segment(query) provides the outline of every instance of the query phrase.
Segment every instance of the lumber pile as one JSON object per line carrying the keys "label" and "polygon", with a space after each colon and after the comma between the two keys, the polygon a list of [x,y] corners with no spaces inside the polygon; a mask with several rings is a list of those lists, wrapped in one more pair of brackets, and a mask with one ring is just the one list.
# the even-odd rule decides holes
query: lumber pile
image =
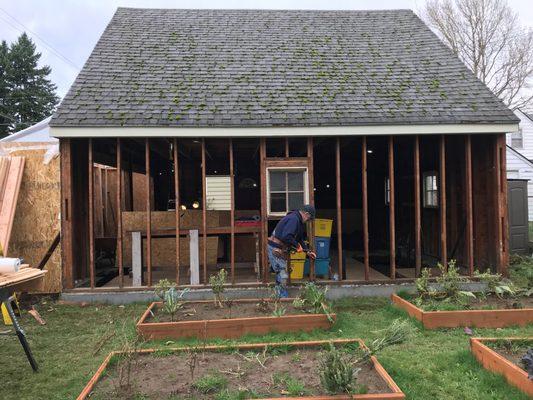
{"label": "lumber pile", "polygon": [[11,235],[19,191],[22,178],[25,159],[17,156],[15,157],[0,157],[0,244],[3,256],[9,255],[9,243]]}

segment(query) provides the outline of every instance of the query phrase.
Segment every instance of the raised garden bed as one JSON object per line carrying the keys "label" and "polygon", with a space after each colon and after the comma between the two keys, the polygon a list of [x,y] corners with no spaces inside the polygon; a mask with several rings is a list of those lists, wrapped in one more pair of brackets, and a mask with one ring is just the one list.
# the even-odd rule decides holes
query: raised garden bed
{"label": "raised garden bed", "polygon": [[[425,311],[407,300],[393,293],[391,297],[393,304],[406,311],[411,316],[422,322],[426,329],[464,327],[491,328],[498,328],[518,325],[523,326],[533,322],[533,308],[526,304],[527,308],[513,309],[480,309],[441,311]],[[527,299],[528,303],[532,299]],[[506,302],[503,299],[502,303]],[[494,308],[495,304],[491,305]]]}
{"label": "raised garden bed", "polygon": [[[488,370],[503,375],[509,383],[529,395],[533,397],[533,380],[530,380],[527,373],[520,364],[520,359],[528,348],[533,347],[533,338],[471,338],[470,341],[471,350],[476,359]],[[523,352],[517,351],[523,348]],[[511,349],[516,346],[517,350]]]}
{"label": "raised garden bed", "polygon": [[[281,316],[272,316],[274,302],[270,300],[248,299],[233,300],[231,307],[215,308],[212,301],[184,302],[183,310],[178,316],[178,321],[170,321],[170,317],[157,311],[163,304],[159,302],[155,302],[150,305],[137,324],[137,331],[144,339],[154,339],[195,337],[200,339],[211,338],[237,338],[247,334],[266,334],[272,332],[286,332],[309,331],[316,329],[329,329],[336,318],[335,314],[316,314],[307,313],[292,306],[293,299],[282,299],[281,302],[286,310],[285,314]],[[257,305],[261,303],[270,305],[265,309]]]}
{"label": "raised garden bed", "polygon": [[[207,346],[194,349],[180,348],[168,350],[147,349],[129,353],[113,352],[107,357],[79,396],[77,400],[122,398],[118,392],[126,387],[130,393],[142,398],[159,399],[177,398],[182,399],[243,399],[269,396],[270,399],[303,399],[325,400],[329,399],[386,400],[405,399],[404,394],[373,355],[363,364],[357,378],[357,395],[327,395],[321,385],[318,367],[320,354],[332,343],[350,353],[365,347],[360,339],[340,339],[342,340],[261,344],[247,344],[232,346]],[[124,375],[119,372],[129,370],[131,379],[125,386]],[[190,364],[196,366],[191,374]]]}

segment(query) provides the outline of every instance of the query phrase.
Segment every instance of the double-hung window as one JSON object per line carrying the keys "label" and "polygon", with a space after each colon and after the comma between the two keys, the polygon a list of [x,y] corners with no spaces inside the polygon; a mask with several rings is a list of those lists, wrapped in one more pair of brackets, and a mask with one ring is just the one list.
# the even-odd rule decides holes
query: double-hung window
{"label": "double-hung window", "polygon": [[511,147],[514,148],[519,149],[523,149],[523,132],[521,128],[516,131],[511,133]]}
{"label": "double-hung window", "polygon": [[309,197],[307,179],[307,168],[280,168],[275,167],[267,169],[267,184],[268,214],[271,216],[283,216],[289,211],[297,209],[308,202]]}
{"label": "double-hung window", "polygon": [[439,199],[438,196],[438,189],[437,172],[433,171],[423,173],[423,203],[424,207],[429,208],[437,208]]}

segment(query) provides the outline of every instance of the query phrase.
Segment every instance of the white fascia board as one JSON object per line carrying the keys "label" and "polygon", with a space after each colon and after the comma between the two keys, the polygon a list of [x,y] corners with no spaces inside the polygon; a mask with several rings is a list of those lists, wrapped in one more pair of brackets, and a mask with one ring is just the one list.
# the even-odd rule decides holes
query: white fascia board
{"label": "white fascia board", "polygon": [[252,127],[212,128],[200,127],[196,128],[162,127],[51,127],[51,136],[59,138],[118,137],[188,137],[192,138],[199,137],[259,137],[312,136],[345,136],[368,135],[409,135],[460,134],[507,133],[518,129],[518,124],[436,124],[434,125],[379,125],[357,126],[307,127]]}

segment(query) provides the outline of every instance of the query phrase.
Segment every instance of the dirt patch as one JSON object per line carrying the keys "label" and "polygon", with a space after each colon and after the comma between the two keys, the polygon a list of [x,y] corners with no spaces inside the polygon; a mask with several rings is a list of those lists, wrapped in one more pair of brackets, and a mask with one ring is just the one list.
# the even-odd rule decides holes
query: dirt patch
{"label": "dirt patch", "polygon": [[514,299],[512,298],[500,298],[496,296],[487,296],[487,298],[474,300],[470,305],[471,310],[472,309],[514,309],[533,308],[533,297],[522,297]]}
{"label": "dirt patch", "polygon": [[[321,349],[292,349],[280,354],[266,353],[265,359],[262,352],[197,352],[197,365],[191,377],[191,355],[186,353],[176,353],[169,355],[147,354],[138,356],[131,365],[131,393],[139,397],[153,399],[242,399],[266,397],[275,397],[325,394],[320,382],[318,366]],[[127,398],[119,389],[117,368],[120,364],[120,360],[107,370],[104,377],[98,382],[91,399]],[[362,365],[357,380],[360,391],[368,393],[390,393],[391,389],[375,370],[371,362]],[[212,391],[205,393],[206,386],[200,383],[211,382]],[[259,357],[260,362],[254,357]]]}
{"label": "dirt patch", "polygon": [[[234,302],[230,308],[227,304],[222,308],[215,307],[214,303],[199,303],[191,302],[185,304],[184,308],[174,316],[174,321],[187,321],[210,320],[239,318],[256,317],[264,317],[273,316],[274,308],[274,304],[270,302],[261,303],[257,302]],[[154,315],[150,315],[145,322],[171,322],[170,315],[162,311],[160,306],[154,306]],[[291,302],[282,302],[281,305],[285,310],[285,315],[306,314],[306,310],[299,309],[294,307]]]}
{"label": "dirt patch", "polygon": [[[485,298],[481,297],[472,300],[467,304],[452,302],[441,300],[434,300],[424,301],[420,307],[425,311],[436,311],[440,310],[444,311],[459,310],[487,310],[510,309],[526,309],[533,308],[533,297],[503,298],[494,295],[490,295]],[[416,298],[414,295],[406,299],[412,303]]]}
{"label": "dirt patch", "polygon": [[533,341],[503,340],[492,343],[490,342],[484,342],[484,344],[488,346],[506,359],[525,371],[524,366],[521,361],[522,358],[530,348],[533,348]]}

